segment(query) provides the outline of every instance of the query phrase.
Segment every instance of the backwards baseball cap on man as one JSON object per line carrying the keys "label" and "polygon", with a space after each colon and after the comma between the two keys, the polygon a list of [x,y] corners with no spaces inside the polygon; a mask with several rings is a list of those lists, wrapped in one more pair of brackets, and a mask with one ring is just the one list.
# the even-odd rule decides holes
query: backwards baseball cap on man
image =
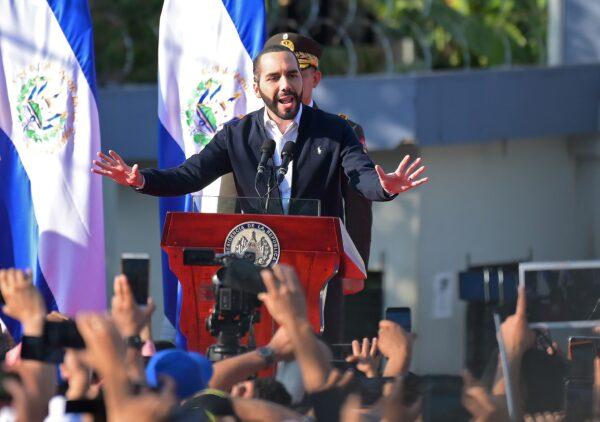
{"label": "backwards baseball cap on man", "polygon": [[286,32],[274,35],[267,40],[265,44],[265,48],[276,45],[283,45],[292,51],[298,59],[300,65],[300,69],[303,70],[311,66],[318,69],[319,65],[319,60],[322,54],[323,50],[321,46],[317,42],[310,38],[296,33]]}

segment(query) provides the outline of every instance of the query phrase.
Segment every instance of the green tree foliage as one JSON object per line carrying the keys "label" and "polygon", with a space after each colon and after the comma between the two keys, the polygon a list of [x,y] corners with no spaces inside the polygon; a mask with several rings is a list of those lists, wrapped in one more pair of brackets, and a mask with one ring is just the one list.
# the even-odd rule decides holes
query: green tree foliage
{"label": "green tree foliage", "polygon": [[[482,68],[503,65],[545,64],[546,60],[547,0],[360,0],[354,21],[343,28],[352,40],[351,51],[338,40],[328,45],[329,41],[335,40],[335,27],[319,32],[318,28],[310,28],[310,32],[316,34],[317,40],[327,45],[321,65],[327,74],[346,74],[351,56],[355,58],[357,73],[378,73],[388,71],[390,47],[393,54],[393,70],[401,72],[414,70],[458,68]],[[96,63],[99,83],[156,83],[157,70],[158,27],[163,0],[90,0],[95,36]],[[308,12],[309,0],[286,0],[287,6],[280,6],[281,0],[267,0],[270,29],[281,30],[290,17],[296,18],[300,27]],[[350,0],[320,0],[320,16],[336,24],[343,19]],[[373,30],[374,22],[389,40],[387,52]],[[414,60],[406,59],[407,44],[414,47]],[[285,15],[293,8],[297,13],[293,16]]]}
{"label": "green tree foliage", "polygon": [[371,11],[377,19],[385,24],[392,38],[408,37],[414,39],[420,51],[419,56],[422,60],[427,60],[427,54],[423,49],[428,48],[431,56],[431,67],[438,69],[460,67],[485,67],[514,64],[544,64],[546,60],[545,46],[547,23],[547,0],[363,0],[363,7]]}
{"label": "green tree foliage", "polygon": [[99,84],[131,82],[156,82],[157,72],[157,56],[159,19],[163,0],[90,0],[90,4],[94,27],[96,64]]}

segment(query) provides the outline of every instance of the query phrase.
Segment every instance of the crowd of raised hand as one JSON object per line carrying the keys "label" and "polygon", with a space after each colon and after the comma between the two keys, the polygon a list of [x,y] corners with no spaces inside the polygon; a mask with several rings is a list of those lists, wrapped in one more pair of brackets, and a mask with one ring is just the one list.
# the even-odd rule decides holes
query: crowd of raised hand
{"label": "crowd of raised hand", "polygon": [[[258,349],[213,363],[200,354],[176,349],[152,340],[149,324],[154,308],[152,301],[142,308],[136,304],[126,278],[122,275],[115,278],[110,311],[105,313],[82,313],[73,318],[85,347],[55,350],[47,344],[45,332],[48,322],[70,321],[66,316],[54,312],[48,313],[41,295],[33,285],[29,274],[18,270],[0,270],[0,290],[5,302],[3,314],[19,321],[22,327],[22,339],[5,342],[0,399],[0,420],[35,421],[107,420],[114,421],[352,421],[414,421],[422,419],[422,393],[418,387],[418,377],[409,372],[414,337],[392,321],[381,320],[377,338],[352,342],[352,352],[346,359],[346,368],[333,365],[331,349],[315,334],[307,319],[306,301],[295,272],[291,267],[280,265],[261,273],[267,291],[258,296],[279,327],[267,346],[273,355],[268,360]],[[550,421],[564,420],[564,413],[527,413],[527,399],[522,390],[521,375],[522,363],[527,351],[535,347],[536,337],[527,324],[524,291],[520,291],[516,311],[503,322],[501,330],[510,376],[505,378],[500,361],[497,365],[493,382],[487,387],[465,371],[462,403],[476,421],[510,421],[506,397],[508,377],[516,406],[513,420]],[[597,362],[593,392],[600,391],[600,366]],[[131,342],[132,337],[141,339],[141,343]]]}

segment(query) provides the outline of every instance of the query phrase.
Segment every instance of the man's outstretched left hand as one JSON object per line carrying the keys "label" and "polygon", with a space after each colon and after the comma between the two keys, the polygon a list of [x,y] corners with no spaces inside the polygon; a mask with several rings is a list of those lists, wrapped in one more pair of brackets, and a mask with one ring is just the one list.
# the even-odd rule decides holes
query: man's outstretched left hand
{"label": "man's outstretched left hand", "polygon": [[381,185],[386,192],[390,194],[398,194],[409,190],[429,181],[428,177],[417,179],[426,169],[425,165],[419,166],[423,160],[419,157],[409,164],[411,157],[407,154],[400,163],[395,172],[389,173],[385,173],[383,169],[378,165],[375,166]]}

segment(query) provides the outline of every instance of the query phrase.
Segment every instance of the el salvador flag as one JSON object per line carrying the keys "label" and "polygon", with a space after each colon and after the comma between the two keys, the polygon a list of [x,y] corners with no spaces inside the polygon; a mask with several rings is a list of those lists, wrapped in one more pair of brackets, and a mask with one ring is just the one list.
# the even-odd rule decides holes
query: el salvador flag
{"label": "el salvador flag", "polygon": [[[43,293],[49,309],[72,315],[81,310],[106,310],[103,211],[101,178],[90,174],[90,164],[95,152],[101,150],[95,81],[92,26],[87,0],[0,0],[0,268],[31,268],[35,283]],[[16,322],[4,316],[2,317],[13,334],[20,338],[20,328]]]}
{"label": "el salvador flag", "polygon": [[[266,36],[264,0],[206,0],[200,1],[178,0],[165,0],[160,21],[158,81],[159,87],[158,109],[159,123],[159,167],[166,168],[179,165],[188,157],[201,150],[226,122],[242,116],[263,106],[252,90],[252,60],[262,49]],[[177,329],[181,300],[178,281],[168,268],[168,259],[164,251],[162,256],[163,276],[164,309],[167,319]],[[162,229],[167,211],[191,210],[192,199],[188,197],[160,198],[160,224]],[[216,200],[208,201],[206,197],[219,195],[220,179],[193,196],[197,207],[204,212],[216,212]],[[185,339],[178,330],[177,342],[180,347],[185,347]]]}

